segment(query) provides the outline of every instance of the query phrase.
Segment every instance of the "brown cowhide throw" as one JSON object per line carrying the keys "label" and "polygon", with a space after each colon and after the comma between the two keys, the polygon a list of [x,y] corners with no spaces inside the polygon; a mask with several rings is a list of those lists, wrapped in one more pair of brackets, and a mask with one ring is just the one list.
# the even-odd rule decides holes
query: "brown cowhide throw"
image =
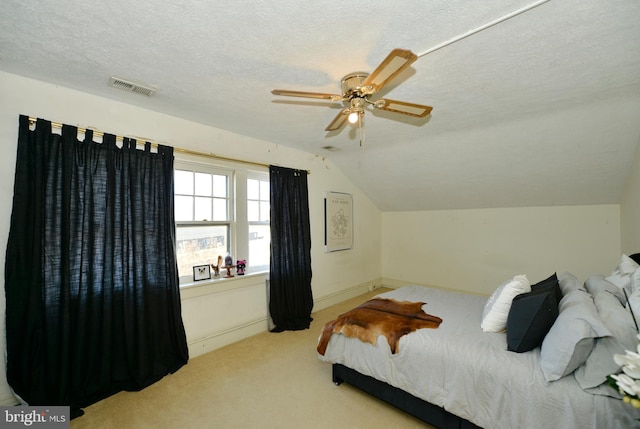
{"label": "brown cowhide throw", "polygon": [[422,309],[424,303],[420,302],[397,301],[392,299],[375,298],[346,313],[340,315],[337,319],[327,323],[324,328],[318,343],[317,350],[323,356],[332,333],[339,333],[348,337],[357,338],[364,342],[370,343],[375,346],[380,335],[385,336],[393,354],[397,352],[399,341],[401,337],[418,329],[425,328],[437,328],[443,322],[441,318],[427,314]]}

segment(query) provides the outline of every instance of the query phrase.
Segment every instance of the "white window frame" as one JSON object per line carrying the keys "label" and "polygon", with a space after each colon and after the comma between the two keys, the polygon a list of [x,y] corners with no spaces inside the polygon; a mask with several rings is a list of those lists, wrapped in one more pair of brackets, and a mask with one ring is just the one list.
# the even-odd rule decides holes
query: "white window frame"
{"label": "white window frame", "polygon": [[[249,179],[270,182],[269,173],[262,173],[250,172],[247,177],[245,183],[244,189],[246,190],[248,188],[247,184]],[[249,237],[248,233],[250,225],[270,225],[270,219],[267,221],[248,221],[248,212],[245,217],[247,220],[247,246],[249,245]],[[269,271],[270,267],[268,264],[263,266],[256,266],[251,268],[255,269],[262,271]],[[248,206],[248,196],[245,195],[244,204]],[[247,254],[249,254],[249,249],[247,248]]]}
{"label": "white window frame", "polygon": [[[229,174],[229,220],[225,222],[217,221],[197,222],[176,222],[176,227],[196,224],[209,225],[214,224],[229,225],[229,243],[230,253],[234,262],[238,259],[247,259],[247,264],[246,274],[263,273],[269,271],[269,266],[253,267],[248,257],[249,253],[249,225],[247,213],[247,179],[249,178],[269,181],[269,172],[265,171],[250,170],[243,164],[227,162],[204,162],[196,157],[185,155],[180,156],[176,155],[174,166],[174,170],[185,170],[215,174]],[[193,276],[181,276],[180,281],[181,286],[193,284]],[[209,261],[214,263],[217,261]]]}

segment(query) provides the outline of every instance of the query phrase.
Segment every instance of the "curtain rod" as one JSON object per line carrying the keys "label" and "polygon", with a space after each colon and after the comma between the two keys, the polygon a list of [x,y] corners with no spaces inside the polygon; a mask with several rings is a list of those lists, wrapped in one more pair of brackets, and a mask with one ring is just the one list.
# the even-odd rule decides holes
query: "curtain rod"
{"label": "curtain rod", "polygon": [[[268,164],[240,159],[218,155],[211,153],[197,151],[176,147],[174,147],[174,152],[178,152],[184,154],[192,155],[211,158],[219,160],[240,163],[268,168],[270,165]],[[129,137],[139,141],[149,142],[153,148],[157,148],[158,144],[150,139]],[[61,129],[63,125],[62,123],[50,121],[52,128]],[[105,133],[101,131],[90,129],[96,137],[103,137]],[[31,117],[30,115],[29,119],[30,125],[34,125],[37,121],[37,118]],[[79,133],[85,133],[88,129],[80,127],[76,127]],[[122,142],[124,138],[123,136],[116,136],[116,141]],[[310,170],[306,170],[308,174],[310,174]]]}

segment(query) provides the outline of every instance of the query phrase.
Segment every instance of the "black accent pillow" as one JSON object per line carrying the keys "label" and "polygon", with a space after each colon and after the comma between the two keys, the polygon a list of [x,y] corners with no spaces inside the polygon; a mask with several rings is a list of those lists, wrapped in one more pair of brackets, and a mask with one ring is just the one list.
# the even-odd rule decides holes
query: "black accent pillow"
{"label": "black accent pillow", "polygon": [[553,281],[555,275],[536,285],[531,292],[518,295],[513,299],[507,321],[507,350],[520,353],[532,350],[542,344],[544,338],[551,328],[559,314],[558,307],[558,296],[562,296],[557,280]]}
{"label": "black accent pillow", "polygon": [[551,288],[555,289],[556,298],[558,305],[563,296],[562,291],[559,285],[559,281],[556,272],[546,279],[539,282],[531,286],[531,290],[533,291]]}
{"label": "black accent pillow", "polygon": [[629,257],[637,263],[640,264],[640,253],[636,253],[629,256]]}

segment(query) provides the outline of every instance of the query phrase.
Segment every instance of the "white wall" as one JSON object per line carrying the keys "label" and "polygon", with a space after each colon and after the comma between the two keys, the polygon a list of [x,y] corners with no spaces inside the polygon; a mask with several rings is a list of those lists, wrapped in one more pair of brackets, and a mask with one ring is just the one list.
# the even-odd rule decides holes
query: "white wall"
{"label": "white wall", "polygon": [[622,252],[628,255],[640,252],[640,143],[638,143],[632,168],[623,193],[621,205],[621,236]]}
{"label": "white wall", "polygon": [[[436,211],[426,212],[390,212],[382,214],[333,164],[321,157],[169,116],[48,84],[0,72],[0,147],[4,150],[0,163],[0,249],[6,249],[12,200],[19,113],[122,135],[144,136],[159,143],[238,158],[310,170],[309,185],[312,238],[312,286],[317,310],[360,293],[382,281],[391,286],[409,283],[427,284],[487,294],[509,276],[525,272],[533,282],[555,271],[570,271],[583,279],[594,273],[609,273],[617,263],[621,249],[628,252],[637,251],[640,235],[640,161],[638,153],[621,205]],[[183,292],[183,312],[191,356],[204,352],[266,327],[266,292],[262,287],[264,278],[258,277],[237,279],[223,287],[212,288],[204,285]],[[349,251],[323,253],[323,198],[326,191],[351,192],[354,202],[354,248]],[[4,362],[0,359],[0,405],[13,402],[4,375]],[[245,299],[249,308],[240,310],[235,303]],[[4,264],[0,264],[0,282],[4,288]],[[0,311],[4,312],[5,301],[3,293],[0,299]],[[0,330],[4,331],[4,316],[0,320]]]}
{"label": "white wall", "polygon": [[[119,135],[142,136],[162,144],[258,162],[310,170],[309,182],[310,214],[312,234],[312,287],[316,310],[361,293],[369,287],[380,282],[381,274],[379,249],[381,244],[380,212],[333,164],[321,157],[192,122],[57,86],[0,72],[0,146],[3,150],[0,166],[0,249],[6,249],[12,202],[19,114],[45,118],[52,121],[87,127]],[[197,291],[196,298],[190,290],[183,299],[186,329],[191,352],[203,350],[252,332],[243,327],[266,329],[266,316],[263,304],[266,299],[263,278],[253,284],[245,284],[247,280],[238,280],[236,289],[225,292],[212,288]],[[352,250],[326,254],[323,250],[324,225],[323,198],[326,191],[346,192],[353,194],[354,205],[355,243]],[[4,361],[0,360],[0,404],[11,403],[12,399],[6,383]],[[248,299],[254,311],[240,315],[233,313],[235,306],[220,304],[224,302],[232,303],[239,299]],[[0,267],[0,282],[4,289],[4,262]],[[236,320],[234,326],[220,324],[220,320]],[[4,314],[5,302],[3,293],[0,299],[0,311]],[[4,333],[4,316],[0,320],[0,330]]]}
{"label": "white wall", "polygon": [[382,261],[384,284],[394,286],[409,283],[425,284],[485,294],[490,294],[501,282],[517,274],[526,274],[533,283],[542,280],[554,272],[568,271],[583,279],[592,274],[609,274],[618,263],[620,248],[620,223],[619,205],[599,205],[592,206],[515,208],[413,212],[387,212],[382,215]]}

